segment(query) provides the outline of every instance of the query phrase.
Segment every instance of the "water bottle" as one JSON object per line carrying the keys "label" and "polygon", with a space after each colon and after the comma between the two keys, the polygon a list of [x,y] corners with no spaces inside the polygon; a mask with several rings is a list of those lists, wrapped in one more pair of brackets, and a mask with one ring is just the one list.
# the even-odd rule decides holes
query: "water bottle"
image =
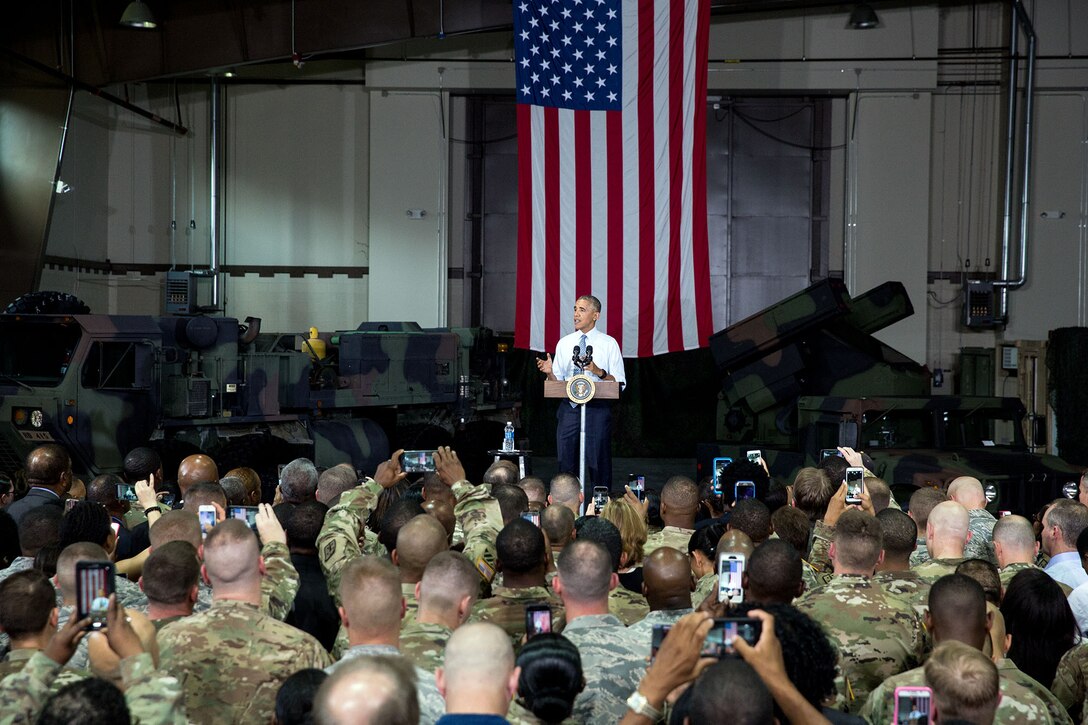
{"label": "water bottle", "polygon": [[514,437],[515,429],[512,421],[507,421],[504,431],[503,451],[511,451],[515,450]]}

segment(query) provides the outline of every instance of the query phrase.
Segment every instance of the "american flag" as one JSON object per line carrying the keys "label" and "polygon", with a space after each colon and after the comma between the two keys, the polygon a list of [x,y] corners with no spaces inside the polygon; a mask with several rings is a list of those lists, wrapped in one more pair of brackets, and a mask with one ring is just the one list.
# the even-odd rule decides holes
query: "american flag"
{"label": "american flag", "polygon": [[617,340],[625,357],[644,357],[705,346],[713,328],[710,287],[706,199],[705,134],[709,0],[513,0],[519,161],[519,203],[515,345],[550,352],[560,337],[572,330],[571,313],[576,297],[591,293],[603,301],[599,327]]}

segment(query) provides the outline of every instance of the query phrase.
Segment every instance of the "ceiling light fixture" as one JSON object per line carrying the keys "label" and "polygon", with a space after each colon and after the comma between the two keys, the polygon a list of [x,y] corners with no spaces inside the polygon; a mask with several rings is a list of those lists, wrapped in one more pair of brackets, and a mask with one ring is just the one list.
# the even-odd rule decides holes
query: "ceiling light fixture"
{"label": "ceiling light fixture", "polygon": [[875,11],[869,4],[863,3],[859,3],[855,7],[850,16],[846,28],[858,30],[878,28],[880,25],[880,21]]}
{"label": "ceiling light fixture", "polygon": [[133,0],[127,7],[120,20],[121,25],[134,28],[145,29],[153,29],[157,27],[157,23],[149,7],[141,0]]}

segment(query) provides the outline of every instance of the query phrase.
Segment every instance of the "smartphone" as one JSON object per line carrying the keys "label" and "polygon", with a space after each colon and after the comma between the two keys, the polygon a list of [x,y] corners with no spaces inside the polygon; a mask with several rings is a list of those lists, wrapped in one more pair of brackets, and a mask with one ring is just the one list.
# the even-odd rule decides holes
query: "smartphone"
{"label": "smartphone", "polygon": [[65,513],[67,513],[73,509],[80,501],[80,499],[70,498],[65,501],[64,508]]}
{"label": "smartphone", "polygon": [[593,490],[593,501],[596,513],[600,515],[601,510],[608,504],[610,489],[604,486],[595,486]]}
{"label": "smartphone", "polygon": [[200,505],[198,511],[198,515],[202,536],[205,538],[217,522],[217,513],[214,505]]}
{"label": "smartphone", "polygon": [[1013,512],[1010,510],[1000,510],[999,513],[999,518],[1004,518],[1004,517],[1012,515]]}
{"label": "smartphone", "polygon": [[109,596],[115,592],[115,568],[112,562],[77,561],[76,566],[76,617],[78,621],[90,617],[91,621],[87,629],[96,630],[105,628]]}
{"label": "smartphone", "polygon": [[860,467],[849,467],[846,469],[845,480],[847,485],[846,500],[846,504],[862,504],[861,495],[864,490],[864,469]]}
{"label": "smartphone", "polygon": [[746,555],[742,552],[732,552],[726,551],[719,554],[718,566],[719,580],[718,601],[738,604],[743,602],[743,594],[742,578],[746,565]]}
{"label": "smartphone", "polygon": [[[714,619],[714,624],[704,643],[704,651],[710,656],[715,656],[719,658],[736,655],[734,644],[735,639],[742,638],[751,646],[755,646],[760,638],[762,630],[762,620],[749,617],[727,617]],[[707,651],[715,645],[719,648],[716,654]]]}
{"label": "smartphone", "polygon": [[650,653],[651,662],[653,662],[664,640],[671,628],[671,624],[655,624],[652,626],[651,643],[651,655]]}
{"label": "smartphone", "polygon": [[629,474],[628,481],[628,487],[640,502],[645,501],[645,476],[633,474]]}
{"label": "smartphone", "polygon": [[541,513],[538,511],[527,510],[522,512],[521,513],[521,518],[526,520],[533,524],[539,528],[541,524]]}
{"label": "smartphone", "polygon": [[119,501],[137,502],[138,500],[135,490],[135,485],[133,484],[119,483],[121,484],[117,484],[117,490],[116,494]]}
{"label": "smartphone", "polygon": [[411,473],[432,472],[436,470],[434,459],[434,451],[428,450],[408,450],[403,453],[401,457],[401,467],[403,471]]}
{"label": "smartphone", "polygon": [[532,604],[525,607],[525,627],[528,640],[538,634],[552,632],[552,613],[548,604]]}
{"label": "smartphone", "polygon": [[836,448],[830,449],[822,449],[821,451],[820,460],[822,461],[832,456],[842,456],[841,452]]}
{"label": "smartphone", "polygon": [[115,537],[119,537],[119,535],[121,524],[117,522],[111,522],[111,528],[113,532]]}
{"label": "smartphone", "polygon": [[738,502],[745,499],[753,499],[756,497],[755,492],[755,485],[753,481],[738,481],[735,483],[734,494],[734,500]]}
{"label": "smartphone", "polygon": [[715,495],[722,496],[722,480],[724,469],[733,463],[732,457],[718,457],[713,459],[712,465],[713,467],[713,491]]}
{"label": "smartphone", "polygon": [[176,499],[174,493],[169,491],[161,491],[156,493],[156,497],[158,502],[166,506],[172,507],[176,504]]}
{"label": "smartphone", "polygon": [[256,516],[259,508],[255,506],[229,506],[228,511],[228,518],[244,520],[243,521],[248,525],[250,529],[256,532]]}
{"label": "smartphone", "polygon": [[746,455],[748,462],[759,463],[761,458],[762,458],[760,450],[749,450]]}
{"label": "smartphone", "polygon": [[933,722],[931,715],[932,691],[929,686],[901,686],[895,688],[894,693],[895,704],[893,722],[897,725],[927,725]]}

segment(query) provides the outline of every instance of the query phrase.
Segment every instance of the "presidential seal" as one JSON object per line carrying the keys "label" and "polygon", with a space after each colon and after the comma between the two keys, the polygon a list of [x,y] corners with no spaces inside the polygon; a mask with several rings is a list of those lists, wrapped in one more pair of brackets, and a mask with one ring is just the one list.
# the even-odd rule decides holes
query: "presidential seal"
{"label": "presidential seal", "polygon": [[572,403],[579,404],[583,404],[588,402],[593,399],[596,391],[595,382],[587,375],[583,373],[575,375],[568,380],[566,388],[567,396]]}

